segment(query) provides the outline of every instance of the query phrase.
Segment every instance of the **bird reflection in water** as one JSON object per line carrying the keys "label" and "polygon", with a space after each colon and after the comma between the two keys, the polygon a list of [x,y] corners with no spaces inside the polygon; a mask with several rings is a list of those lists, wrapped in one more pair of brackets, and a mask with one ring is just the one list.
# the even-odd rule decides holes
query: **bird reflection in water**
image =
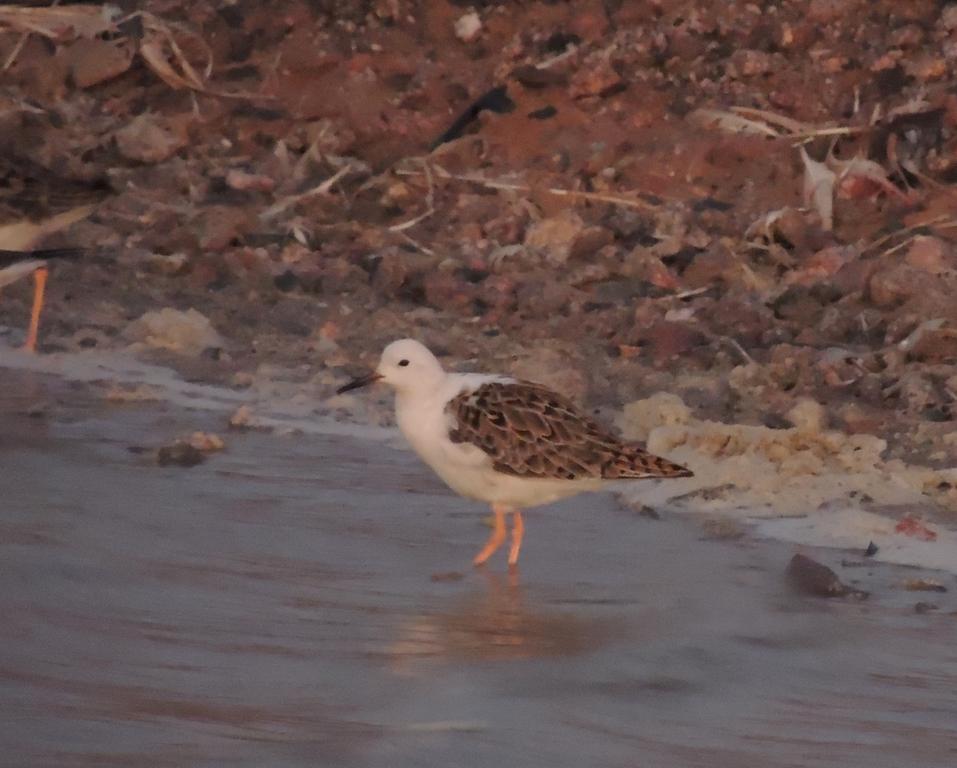
{"label": "bird reflection in water", "polygon": [[537,605],[529,609],[517,572],[513,570],[505,574],[483,572],[485,585],[475,592],[455,598],[449,608],[439,606],[408,621],[400,627],[399,636],[389,649],[393,671],[404,674],[415,674],[416,660],[478,661],[515,660],[579,655],[599,647],[607,633],[600,623],[566,611],[542,609]]}

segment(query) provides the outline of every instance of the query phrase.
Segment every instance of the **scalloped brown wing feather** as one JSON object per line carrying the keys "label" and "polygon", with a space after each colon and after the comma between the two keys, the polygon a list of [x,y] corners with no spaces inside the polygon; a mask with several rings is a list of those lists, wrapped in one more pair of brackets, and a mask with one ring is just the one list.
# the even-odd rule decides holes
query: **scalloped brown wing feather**
{"label": "scalloped brown wing feather", "polygon": [[693,473],[684,467],[649,453],[635,443],[625,443],[584,415],[567,399],[543,386],[525,381],[491,382],[451,399],[446,409],[455,421],[449,437],[454,443],[471,443],[492,457],[494,470],[520,477],[575,480],[689,477]]}

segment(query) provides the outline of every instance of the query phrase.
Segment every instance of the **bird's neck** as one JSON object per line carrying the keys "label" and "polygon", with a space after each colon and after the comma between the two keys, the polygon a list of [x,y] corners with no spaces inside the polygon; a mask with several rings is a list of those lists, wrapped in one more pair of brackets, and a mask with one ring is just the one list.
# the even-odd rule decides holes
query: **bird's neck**
{"label": "bird's neck", "polygon": [[448,383],[448,375],[443,372],[441,374],[423,381],[418,382],[414,388],[396,391],[396,403],[404,407],[411,407],[433,401],[437,395]]}

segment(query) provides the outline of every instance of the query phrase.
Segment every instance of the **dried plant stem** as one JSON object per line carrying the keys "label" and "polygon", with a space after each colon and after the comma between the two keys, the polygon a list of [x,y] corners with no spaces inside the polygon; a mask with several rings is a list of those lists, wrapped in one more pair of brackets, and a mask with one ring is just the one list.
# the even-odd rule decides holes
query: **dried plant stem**
{"label": "dried plant stem", "polygon": [[27,32],[22,33],[10,54],[2,67],[2,71],[5,72],[11,67],[18,57],[30,35],[31,34]]}
{"label": "dried plant stem", "polygon": [[410,236],[404,232],[398,232],[399,236],[410,245],[429,256],[434,256],[435,252]]}
{"label": "dried plant stem", "polygon": [[[437,166],[435,172],[437,176],[444,179],[478,184],[490,189],[531,193],[537,190],[560,196],[605,203],[644,210],[657,210],[660,206],[638,198],[604,193],[597,193],[551,187],[541,188],[526,184],[495,179],[491,179],[473,174],[453,174]],[[400,175],[411,176],[424,175],[419,171],[401,169],[396,172]]]}
{"label": "dried plant stem", "polygon": [[427,210],[419,216],[405,222],[388,227],[388,230],[392,232],[404,232],[435,213],[434,204],[434,181],[429,162],[426,160],[422,160],[423,167],[428,186],[428,190],[426,194],[426,200]]}
{"label": "dried plant stem", "polygon": [[923,228],[942,224],[950,219],[950,227],[957,223],[957,219],[952,219],[950,214],[942,214],[925,222],[915,224],[899,229],[880,237],[866,245],[861,250],[862,254],[875,248],[877,248],[896,237],[910,233]]}
{"label": "dried plant stem", "polygon": [[755,361],[737,340],[728,336],[721,336],[720,339],[730,345],[742,358],[747,363],[752,365]]}
{"label": "dried plant stem", "polygon": [[260,214],[260,219],[265,221],[274,218],[290,207],[308,198],[326,194],[346,175],[353,170],[351,165],[347,164],[341,168],[335,174],[318,185],[304,192],[283,198]]}

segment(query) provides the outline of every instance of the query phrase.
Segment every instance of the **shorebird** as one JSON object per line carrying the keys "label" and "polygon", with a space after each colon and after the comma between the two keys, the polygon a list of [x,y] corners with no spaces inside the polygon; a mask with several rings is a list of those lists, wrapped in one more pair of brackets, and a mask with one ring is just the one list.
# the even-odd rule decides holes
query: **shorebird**
{"label": "shorebird", "polygon": [[499,549],[506,537],[506,515],[511,513],[513,520],[508,562],[511,567],[518,563],[524,532],[522,510],[608,486],[611,481],[689,477],[693,474],[689,469],[647,452],[641,445],[623,441],[582,413],[570,400],[542,385],[502,375],[447,373],[426,346],[413,339],[403,339],[387,345],[375,370],[339,388],[339,394],[381,381],[395,389],[395,414],[399,428],[415,452],[456,494],[491,504],[495,522],[491,536],[472,562],[481,566]]}
{"label": "shorebird", "polygon": [[48,259],[77,257],[84,250],[71,248],[36,250],[43,239],[89,216],[100,201],[112,191],[104,181],[86,182],[62,178],[33,162],[8,156],[0,156],[0,288],[30,275],[34,281],[34,295],[29,328],[24,348],[32,352],[36,350],[39,322],[49,270]]}

